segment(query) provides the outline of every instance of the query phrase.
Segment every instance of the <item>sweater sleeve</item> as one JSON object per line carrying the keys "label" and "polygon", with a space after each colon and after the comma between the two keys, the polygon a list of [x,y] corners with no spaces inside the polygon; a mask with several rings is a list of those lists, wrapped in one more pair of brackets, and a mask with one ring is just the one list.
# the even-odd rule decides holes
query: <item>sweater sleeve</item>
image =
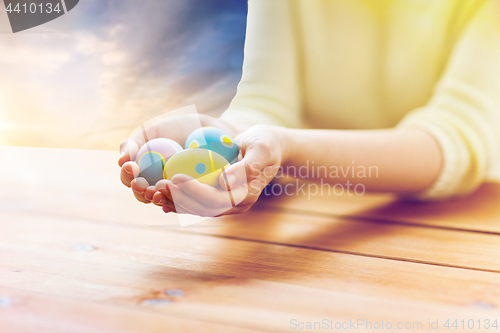
{"label": "sweater sleeve", "polygon": [[464,30],[454,47],[445,71],[427,105],[411,112],[398,124],[398,128],[418,128],[431,134],[440,146],[443,158],[443,164],[439,176],[429,188],[416,194],[414,198],[423,200],[444,198],[469,194],[475,190],[484,181],[500,157],[500,14],[500,0],[489,0],[480,9]]}
{"label": "sweater sleeve", "polygon": [[298,54],[296,46],[296,37],[294,32],[292,3],[288,0],[249,0],[248,9],[247,29],[245,45],[242,78],[237,88],[237,92],[228,109],[221,117],[225,119],[232,119],[244,122],[251,125],[262,124],[278,125],[289,127],[300,127],[300,84],[298,64]]}

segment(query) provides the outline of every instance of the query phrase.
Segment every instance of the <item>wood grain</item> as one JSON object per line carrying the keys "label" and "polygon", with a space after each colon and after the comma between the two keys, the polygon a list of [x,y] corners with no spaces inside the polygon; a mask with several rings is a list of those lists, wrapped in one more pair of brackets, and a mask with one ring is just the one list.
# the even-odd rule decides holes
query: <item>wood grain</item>
{"label": "wood grain", "polygon": [[[16,215],[16,224],[1,222],[0,226],[9,225],[0,236],[2,262],[14,270],[28,271],[49,269],[55,277],[77,278],[79,274],[101,280],[103,284],[111,286],[118,280],[116,294],[123,293],[118,287],[128,283],[128,286],[146,290],[160,288],[187,289],[186,283],[198,288],[198,283],[224,283],[233,279],[263,280],[342,292],[406,301],[412,300],[468,307],[476,303],[487,303],[494,307],[499,306],[500,284],[497,273],[493,273],[391,260],[254,242],[180,233],[167,230],[150,230],[142,228],[91,223],[84,220],[68,221],[64,219]],[[21,277],[14,272],[10,274],[9,286],[20,288],[14,284]],[[58,255],[58,260],[45,263],[44,257]],[[73,273],[67,272],[74,260],[78,266]],[[153,265],[151,276],[146,275],[147,265]],[[79,248],[80,243],[91,247]],[[112,274],[114,265],[119,265]],[[462,287],[462,293],[456,293]]]}
{"label": "wood grain", "polygon": [[[189,228],[182,228],[183,232],[199,233],[284,244],[364,255],[483,270],[500,271],[500,238],[488,233],[472,233],[443,228],[438,223],[426,225],[411,225],[378,220],[350,218],[340,218],[324,213],[312,214],[301,208],[306,206],[296,204],[300,197],[285,197],[299,210],[275,209],[257,210],[243,216],[233,216],[214,220]],[[92,219],[107,223],[125,224],[174,228],[178,223],[172,214],[165,214],[157,207],[136,202],[129,192],[110,172],[106,173],[88,160],[110,160],[114,153],[104,152],[80,152],[55,150],[47,153],[51,158],[40,156],[40,160],[51,166],[56,160],[59,167],[77,159],[70,154],[84,154],[86,163],[75,168],[80,176],[73,174],[74,170],[68,167],[54,169],[47,166],[36,169],[47,172],[46,177],[33,177],[36,181],[24,181],[12,188],[12,193],[23,199],[15,202],[24,203],[16,211],[29,211],[61,216]],[[310,200],[312,209],[321,212],[313,203],[324,202],[325,198],[317,197]],[[371,196],[377,202],[386,202],[387,196],[377,197]],[[359,204],[366,205],[373,200],[361,197]],[[58,182],[56,172],[61,172],[62,178],[67,182]],[[355,201],[349,196],[350,203],[349,209],[352,213]],[[493,206],[492,202],[482,199],[483,205]],[[111,170],[118,171],[118,167],[114,166]],[[209,227],[215,223],[219,227]],[[73,178],[77,185],[73,186]]]}
{"label": "wood grain", "polygon": [[422,321],[423,329],[407,331],[433,331],[426,326],[429,320],[440,320],[442,330],[445,319],[495,319],[500,316],[500,206],[500,186],[486,184],[471,198],[431,204],[397,202],[392,195],[336,196],[287,196],[261,199],[255,210],[245,215],[212,219],[187,228],[180,228],[174,215],[164,213],[157,207],[136,202],[129,190],[120,184],[115,152],[106,152],[0,147],[0,155],[8,162],[0,167],[0,331],[31,332],[190,332],[291,331],[290,320],[308,321],[364,319],[374,321]]}
{"label": "wood grain", "polygon": [[124,307],[106,305],[83,301],[73,298],[70,292],[63,297],[52,296],[42,293],[34,293],[0,286],[0,295],[9,302],[9,306],[0,307],[0,327],[3,332],[21,333],[28,332],[66,333],[70,332],[79,333],[122,333],[135,332],[154,333],[177,332],[189,332],[198,333],[203,326],[203,332],[217,333],[222,332],[248,333],[257,331],[174,317],[167,314]]}
{"label": "wood grain", "polygon": [[[4,163],[0,169],[0,208],[38,211],[52,213],[84,214],[87,210],[100,215],[102,219],[113,219],[118,220],[122,217],[117,211],[122,211],[124,216],[139,214],[149,221],[165,221],[163,214],[157,207],[140,204],[134,199],[131,191],[120,183],[117,163],[118,153],[105,151],[65,150],[10,147],[0,147],[0,155],[7,161],[15,161],[15,163]],[[493,233],[500,233],[500,184],[484,184],[476,193],[469,197],[441,202],[417,203],[397,201],[391,194],[366,194],[362,196],[336,195],[332,194],[305,195],[299,191],[293,196],[268,197],[264,196],[259,200],[259,207],[274,210],[278,209],[294,214],[327,217],[343,217],[351,219],[361,219],[369,223],[390,222]]]}
{"label": "wood grain", "polygon": [[174,214],[164,214],[155,210],[143,210],[143,205],[138,204],[122,209],[108,210],[104,212],[81,205],[73,206],[67,205],[59,210],[45,213],[47,217],[85,218],[100,223],[139,226],[161,230],[165,229],[178,232],[211,235],[236,239],[250,240],[276,244],[285,244],[293,246],[355,254],[375,257],[489,271],[500,272],[500,237],[494,234],[469,232],[459,230],[435,228],[386,222],[375,223],[363,220],[338,218],[325,216],[311,216],[307,214],[288,213],[265,210],[255,210],[241,216],[231,216],[209,220],[186,228],[179,228]]}
{"label": "wood grain", "polygon": [[[259,203],[259,207],[273,209],[280,208],[292,213],[307,214],[315,216],[341,216],[373,222],[397,222],[408,225],[421,225],[472,231],[479,231],[500,234],[500,184],[494,183],[485,183],[472,195],[465,197],[432,202],[416,202],[400,200],[389,194],[374,194],[367,193],[361,196],[336,195],[327,193],[308,196],[300,192],[296,195],[279,197],[271,196],[263,196]],[[280,186],[285,186],[289,183],[296,189],[302,185],[294,182],[282,182]]]}

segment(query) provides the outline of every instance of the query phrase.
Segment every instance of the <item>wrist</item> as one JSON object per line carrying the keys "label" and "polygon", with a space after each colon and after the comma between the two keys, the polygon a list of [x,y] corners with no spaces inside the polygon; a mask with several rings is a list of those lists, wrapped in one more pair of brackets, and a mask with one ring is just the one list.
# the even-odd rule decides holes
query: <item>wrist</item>
{"label": "wrist", "polygon": [[281,165],[285,165],[289,163],[291,159],[292,147],[293,145],[291,144],[293,136],[293,129],[288,128],[279,126],[271,126],[275,133],[277,137],[280,148],[281,156]]}

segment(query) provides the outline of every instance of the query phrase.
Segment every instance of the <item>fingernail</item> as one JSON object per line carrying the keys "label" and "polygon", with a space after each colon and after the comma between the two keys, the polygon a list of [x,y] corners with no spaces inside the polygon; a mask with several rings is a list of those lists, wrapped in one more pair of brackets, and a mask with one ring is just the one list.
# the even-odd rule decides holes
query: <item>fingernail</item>
{"label": "fingernail", "polygon": [[171,182],[176,185],[179,185],[183,183],[183,182],[182,178],[178,177],[173,177],[173,178]]}
{"label": "fingernail", "polygon": [[236,176],[232,174],[229,174],[227,177],[227,181],[229,186],[233,186],[236,182]]}
{"label": "fingernail", "polygon": [[153,200],[156,205],[160,205],[162,206],[166,204],[168,202],[163,198],[162,197],[159,201]]}
{"label": "fingernail", "polygon": [[176,188],[178,187],[172,182],[174,181],[168,180],[167,179],[166,184],[169,190]]}
{"label": "fingernail", "polygon": [[156,190],[166,190],[167,184],[168,183],[164,180],[159,180],[161,181],[158,181],[155,185]]}
{"label": "fingernail", "polygon": [[144,189],[146,189],[149,185],[148,181],[145,179],[141,177],[137,178],[136,179],[136,185],[141,188]]}

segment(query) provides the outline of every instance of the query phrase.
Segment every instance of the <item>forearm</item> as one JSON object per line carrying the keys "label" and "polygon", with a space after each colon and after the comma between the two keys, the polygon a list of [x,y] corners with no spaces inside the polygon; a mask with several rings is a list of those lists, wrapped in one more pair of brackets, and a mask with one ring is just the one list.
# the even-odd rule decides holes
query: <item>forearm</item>
{"label": "forearm", "polygon": [[[349,181],[355,184],[362,183],[368,191],[387,191],[401,193],[415,192],[427,188],[437,177],[441,169],[442,158],[439,146],[429,134],[418,130],[404,131],[395,129],[346,131],[342,130],[303,130],[279,128],[284,149],[282,165],[284,172],[299,177],[331,183],[335,183]],[[297,172],[301,166],[303,172]]]}

